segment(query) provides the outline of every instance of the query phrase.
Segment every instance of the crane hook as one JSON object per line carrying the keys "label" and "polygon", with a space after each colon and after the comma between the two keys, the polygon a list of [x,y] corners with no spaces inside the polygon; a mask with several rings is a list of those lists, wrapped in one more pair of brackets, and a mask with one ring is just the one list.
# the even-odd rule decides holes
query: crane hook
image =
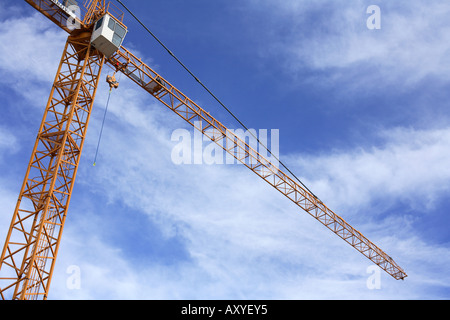
{"label": "crane hook", "polygon": [[115,72],[112,76],[108,75],[106,80],[110,87],[110,90],[115,89],[117,89],[119,85],[119,83],[116,79],[115,74]]}

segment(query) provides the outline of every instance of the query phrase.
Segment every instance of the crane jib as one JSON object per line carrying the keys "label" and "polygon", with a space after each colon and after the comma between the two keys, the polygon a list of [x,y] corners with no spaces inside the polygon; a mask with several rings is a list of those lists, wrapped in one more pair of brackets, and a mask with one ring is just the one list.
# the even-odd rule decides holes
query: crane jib
{"label": "crane jib", "polygon": [[[107,64],[124,74],[185,120],[192,125],[234,157],[304,210],[389,274],[396,279],[403,279],[408,275],[389,256],[319,200],[307,189],[277,168],[273,168],[267,159],[238,137],[230,133],[226,127],[193,101],[129,51],[122,46],[111,58],[106,60]],[[205,127],[199,128],[195,126],[195,121],[205,123]],[[155,87],[157,90],[148,90]]]}
{"label": "crane jib", "polygon": [[75,13],[69,9],[71,7],[76,5],[72,5],[70,6],[68,7],[61,3],[57,0],[49,0],[52,2],[56,5],[68,15],[72,17],[74,19],[78,19],[81,17],[77,17]]}

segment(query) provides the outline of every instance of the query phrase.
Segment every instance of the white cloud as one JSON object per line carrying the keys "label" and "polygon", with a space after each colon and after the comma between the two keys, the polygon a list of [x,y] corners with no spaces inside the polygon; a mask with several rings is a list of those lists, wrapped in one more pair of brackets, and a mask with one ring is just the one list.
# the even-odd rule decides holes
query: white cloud
{"label": "white cloud", "polygon": [[[442,272],[443,265],[438,261],[429,262],[431,273],[420,264],[425,258],[420,252],[427,252],[426,256],[436,256],[448,252],[448,248],[429,245],[411,234],[415,232],[406,217],[376,218],[376,227],[372,224],[375,219],[355,219],[354,210],[365,208],[375,200],[414,199],[420,191],[431,201],[449,186],[450,172],[438,170],[443,163],[448,163],[448,131],[418,132],[411,130],[387,131],[385,147],[364,152],[342,152],[336,155],[304,159],[303,168],[319,179],[311,178],[308,183],[320,195],[324,194],[330,207],[340,209],[344,216],[360,222],[355,226],[391,255],[406,264],[405,269],[414,275],[413,284],[398,288],[402,285],[383,278],[384,291],[377,293],[366,288],[366,267],[371,265],[366,259],[280,195],[245,168],[218,166],[175,166],[170,161],[171,146],[169,132],[162,130],[157,136],[166,138],[151,140],[155,127],[147,126],[134,131],[137,139],[119,130],[111,136],[104,155],[105,160],[100,171],[84,177],[84,185],[91,185],[97,192],[146,214],[157,224],[167,238],[181,237],[190,258],[188,263],[180,261],[178,268],[162,270],[158,263],[147,266],[150,271],[138,270],[139,278],[150,279],[144,284],[134,283],[136,275],[130,270],[122,285],[126,287],[132,283],[144,294],[154,297],[145,287],[150,286],[162,297],[170,297],[171,292],[163,291],[161,281],[175,291],[177,297],[188,298],[324,298],[415,298],[421,295],[416,291],[410,291],[411,286],[416,289],[429,282],[437,271]],[[137,151],[130,160],[126,155],[117,156],[130,145]],[[107,273],[115,274],[113,266],[124,262],[103,265]],[[428,162],[433,172],[423,170],[422,160]],[[184,289],[196,285],[196,293]],[[391,185],[384,187],[385,179],[391,179]],[[176,277],[177,272],[183,274],[182,278]],[[295,292],[300,285],[304,290]],[[111,258],[118,259],[119,252]],[[418,192],[416,185],[422,186]]]}
{"label": "white cloud", "polygon": [[253,1],[252,5],[270,10],[272,18],[266,20],[267,27],[279,32],[269,32],[270,38],[264,42],[266,46],[260,49],[272,55],[285,56],[284,63],[290,72],[303,74],[303,68],[319,71],[327,71],[326,76],[321,76],[321,81],[328,83],[343,81],[354,86],[366,85],[374,88],[394,83],[398,86],[414,84],[430,76],[449,81],[450,24],[447,18],[450,12],[450,4],[439,1],[378,1],[377,5],[381,8],[381,30],[369,30],[365,24],[370,15],[366,13],[367,7],[373,3],[365,1],[269,1],[261,2]]}
{"label": "white cloud", "polygon": [[[33,105],[41,107],[48,99],[49,86],[53,81],[60,60],[67,35],[63,32],[51,24],[37,12],[30,16],[26,16],[19,18],[9,18],[0,22],[0,53],[0,70],[4,76],[0,80],[3,85],[7,85],[29,101]],[[0,7],[3,12],[9,13],[17,11],[15,7],[7,7],[0,3]],[[43,88],[42,84],[47,84]]]}
{"label": "white cloud", "polygon": [[0,161],[2,157],[2,156],[7,153],[14,153],[19,150],[19,146],[17,144],[17,139],[14,134],[9,131],[7,127],[0,126]]}
{"label": "white cloud", "polygon": [[39,81],[53,81],[62,52],[67,35],[55,26],[48,22],[48,20],[38,13],[34,13],[33,15],[20,18],[11,18],[0,22],[0,43],[2,54],[0,61],[3,71],[7,71],[14,72],[15,78],[41,79]]}
{"label": "white cloud", "polygon": [[401,200],[411,208],[423,210],[432,209],[436,201],[442,198],[450,189],[450,169],[448,165],[450,161],[450,129],[438,129],[420,130],[398,128],[380,132],[383,142],[381,146],[376,147],[360,148],[353,150],[337,151],[324,155],[312,156],[306,155],[292,156],[290,161],[298,161],[299,165],[298,171],[303,172],[307,175],[309,183],[316,192],[345,208],[355,207],[362,208],[371,206],[378,201],[383,201],[386,207]]}
{"label": "white cloud", "polygon": [[[185,125],[161,105],[156,108],[152,99],[122,81],[120,95],[114,95],[101,146],[101,157],[95,169],[91,166],[103,113],[98,107],[94,112],[82,163],[78,175],[74,198],[70,214],[72,224],[67,224],[52,286],[55,299],[80,298],[90,299],[105,298],[227,299],[366,298],[420,298],[432,278],[443,273],[449,261],[434,258],[448,255],[448,247],[428,244],[415,236],[411,224],[396,234],[390,231],[406,217],[400,216],[377,220],[377,226],[362,222],[355,227],[370,231],[368,237],[401,262],[407,262],[406,271],[415,276],[400,283],[384,276],[381,291],[367,290],[366,283],[369,261],[298,208],[245,168],[236,166],[177,166],[171,163],[171,131]],[[432,131],[397,130],[386,132],[386,142],[383,147],[364,151],[343,151],[333,154],[306,158],[299,166],[315,176],[307,176],[313,190],[327,198],[334,208],[364,207],[376,197],[415,196],[415,185],[420,185],[430,199],[448,187],[449,169],[437,170],[448,162],[448,130]],[[157,246],[158,242],[173,238],[181,239],[181,245],[188,254],[168,266],[157,261],[141,262],[131,261],[124,245],[106,241],[124,232],[117,216],[132,210],[134,215],[145,216],[160,230],[162,236],[145,245]],[[66,288],[67,267],[76,263],[81,269],[81,291]],[[23,71],[20,65],[15,68],[0,59],[0,66],[13,77]],[[30,81],[41,76],[40,65],[28,64]],[[19,28],[10,34],[10,40],[16,42],[26,30]],[[103,86],[96,98],[101,107],[106,101],[106,91]],[[422,161],[430,163],[431,172],[423,170]],[[44,55],[43,65],[51,64],[52,57]],[[37,38],[54,43],[45,35],[35,34]],[[385,189],[383,182],[388,178],[394,182]],[[7,197],[5,201],[11,207],[15,197]],[[445,287],[445,283],[434,284],[432,289]],[[104,204],[90,205],[102,200],[108,201],[108,207]],[[139,233],[152,232],[142,225]],[[6,189],[7,181],[1,181],[2,189]],[[425,260],[434,262],[424,266]]]}
{"label": "white cloud", "polygon": [[1,246],[3,249],[3,242],[6,238],[9,226],[11,222],[12,214],[14,211],[17,199],[17,194],[13,193],[13,191],[18,191],[10,188],[11,184],[9,184],[7,180],[0,179],[0,204],[2,208],[2,212],[8,213],[10,214],[0,214],[0,241],[3,241]]}

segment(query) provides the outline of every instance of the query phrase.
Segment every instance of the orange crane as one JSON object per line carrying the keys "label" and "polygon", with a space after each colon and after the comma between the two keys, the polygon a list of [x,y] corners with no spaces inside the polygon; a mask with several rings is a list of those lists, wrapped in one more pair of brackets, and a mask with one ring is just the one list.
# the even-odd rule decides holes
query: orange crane
{"label": "orange crane", "polygon": [[[277,168],[240,138],[132,53],[121,45],[128,30],[123,23],[124,14],[107,0],[87,0],[76,15],[73,10],[74,0],[24,0],[66,32],[68,36],[40,127],[1,255],[0,266],[0,295],[2,299],[32,300],[47,299],[57,256],[91,113],[103,66],[107,65],[117,72],[122,73],[217,144],[273,187],[385,271],[395,279],[404,279],[407,275],[393,259],[330,209],[303,185]],[[117,87],[117,81],[112,77],[107,79],[111,87]]]}

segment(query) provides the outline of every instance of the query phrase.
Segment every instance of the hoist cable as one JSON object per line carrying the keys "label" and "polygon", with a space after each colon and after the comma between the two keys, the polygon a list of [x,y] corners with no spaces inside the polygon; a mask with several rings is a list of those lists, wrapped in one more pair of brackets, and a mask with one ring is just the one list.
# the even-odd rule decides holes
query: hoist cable
{"label": "hoist cable", "polygon": [[96,166],[96,163],[98,155],[100,144],[102,136],[105,123],[106,117],[108,110],[111,94],[112,92],[112,88],[110,88],[106,105],[103,119],[100,132],[99,138],[96,150],[93,166]]}

